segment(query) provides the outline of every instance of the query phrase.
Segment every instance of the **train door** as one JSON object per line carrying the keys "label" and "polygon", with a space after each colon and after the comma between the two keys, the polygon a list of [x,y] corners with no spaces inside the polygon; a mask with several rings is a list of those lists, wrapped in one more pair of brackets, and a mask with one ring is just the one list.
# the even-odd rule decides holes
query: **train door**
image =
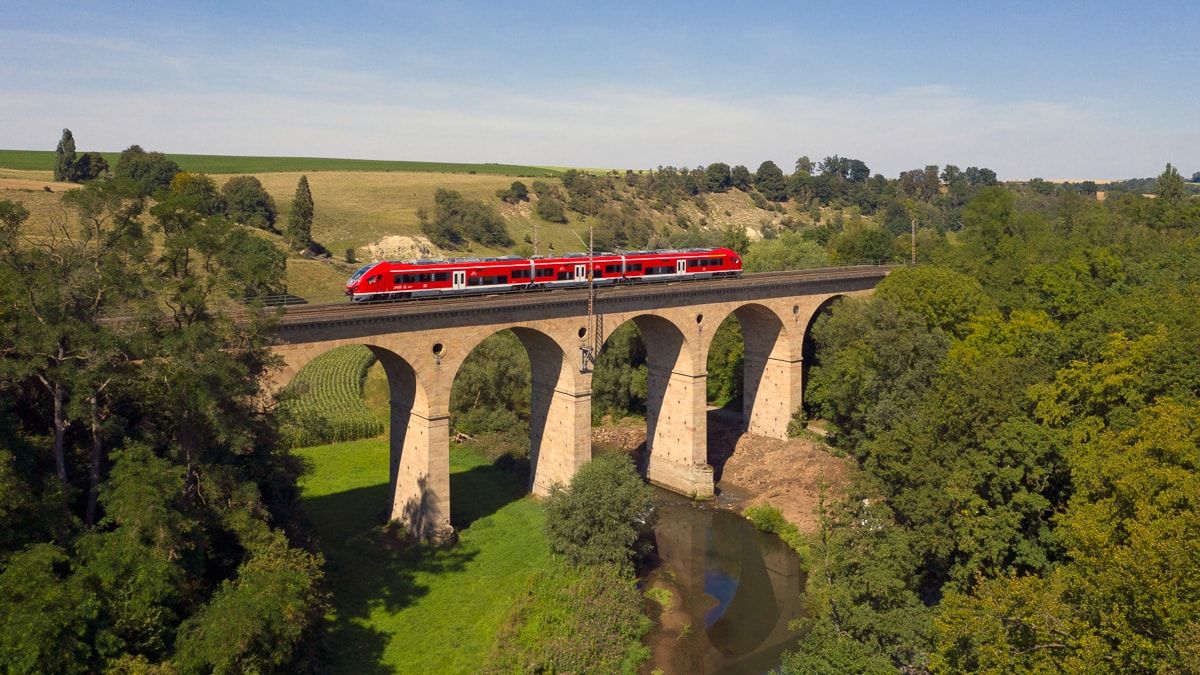
{"label": "train door", "polygon": [[466,288],[466,271],[454,271],[452,274],[452,289],[462,289]]}
{"label": "train door", "polygon": [[676,260],[676,275],[683,275],[686,273],[686,269],[687,265],[686,260]]}
{"label": "train door", "polygon": [[576,264],[574,268],[574,277],[576,281],[587,281],[587,264]]}

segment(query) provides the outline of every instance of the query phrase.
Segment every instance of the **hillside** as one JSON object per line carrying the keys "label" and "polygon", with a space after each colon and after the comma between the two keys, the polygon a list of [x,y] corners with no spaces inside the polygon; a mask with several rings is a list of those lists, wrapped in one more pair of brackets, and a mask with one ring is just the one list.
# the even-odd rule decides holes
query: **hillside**
{"label": "hillside", "polygon": [[[332,259],[324,262],[290,255],[288,266],[288,291],[309,299],[337,299],[351,265],[344,262],[346,250],[353,248],[358,260],[367,260],[442,255],[471,255],[511,252],[530,253],[535,231],[539,252],[584,250],[589,226],[602,226],[602,218],[567,209],[568,223],[551,223],[533,214],[537,196],[516,204],[505,203],[495,193],[508,188],[517,177],[479,171],[474,173],[401,170],[288,171],[268,169],[249,173],[259,179],[277,204],[279,224],[285,223],[299,176],[307,175],[315,204],[313,237],[331,253]],[[670,207],[638,196],[621,181],[602,176],[613,192],[613,205],[635,215],[656,238],[680,234],[679,217],[684,216],[694,230],[736,226],[755,239],[764,221],[777,224],[785,214],[757,208],[747,193],[736,190],[705,195],[703,200],[685,199]],[[460,250],[440,250],[423,237],[417,210],[432,207],[434,195],[439,188],[460,192],[465,198],[484,202],[501,214],[515,245],[501,250],[470,243]],[[56,221],[70,222],[61,205],[61,193],[77,186],[54,182],[51,170],[28,168],[34,155],[53,157],[53,153],[0,151],[0,200],[21,200],[32,213],[26,227],[32,233],[44,231]],[[238,173],[212,172],[210,176],[219,186]],[[538,179],[562,191],[561,178],[543,176]],[[186,163],[187,156],[173,156],[185,169],[198,167]],[[231,158],[261,163],[279,158]],[[264,233],[283,247],[282,238]],[[216,161],[217,156],[195,156]],[[529,186],[534,179],[519,178]]]}

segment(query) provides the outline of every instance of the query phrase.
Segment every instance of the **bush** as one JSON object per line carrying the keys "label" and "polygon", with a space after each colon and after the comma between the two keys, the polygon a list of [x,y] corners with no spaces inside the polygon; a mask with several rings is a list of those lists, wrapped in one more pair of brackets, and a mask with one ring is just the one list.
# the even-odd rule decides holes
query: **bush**
{"label": "bush", "polygon": [[435,191],[433,215],[423,208],[418,211],[422,230],[435,245],[444,248],[457,248],[468,240],[475,241],[485,246],[500,247],[510,246],[513,242],[508,232],[503,218],[490,206],[480,201],[465,199],[459,192],[440,188]]}
{"label": "bush", "polygon": [[376,358],[366,346],[353,345],[336,348],[316,358],[303,368],[285,390],[281,408],[285,418],[280,432],[286,443],[294,448],[377,436],[384,431],[384,422],[367,408],[362,396],[363,384],[368,370]]}
{"label": "bush", "polygon": [[226,203],[226,214],[232,221],[266,230],[273,231],[276,219],[276,207],[272,197],[268,194],[258,179],[252,176],[235,176],[227,181],[220,190]]}
{"label": "bush", "polygon": [[535,214],[539,217],[549,222],[564,223],[568,221],[563,204],[557,198],[550,196],[540,197],[534,208]]}
{"label": "bush", "polygon": [[580,468],[567,487],[555,485],[546,501],[546,530],[552,549],[575,564],[604,564],[631,565],[637,552],[635,547],[651,511],[652,491],[636,472],[628,457],[615,453],[597,457]]}
{"label": "bush", "polygon": [[755,525],[758,530],[776,535],[782,540],[800,556],[803,566],[807,567],[811,560],[811,553],[808,543],[795,524],[786,520],[779,509],[766,503],[758,505],[752,505],[744,510],[743,515],[749,519]]}

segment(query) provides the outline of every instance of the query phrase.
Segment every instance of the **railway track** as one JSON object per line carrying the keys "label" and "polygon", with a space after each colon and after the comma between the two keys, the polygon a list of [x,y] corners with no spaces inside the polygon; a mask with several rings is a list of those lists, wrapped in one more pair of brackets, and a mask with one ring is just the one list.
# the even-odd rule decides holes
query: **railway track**
{"label": "railway track", "polygon": [[[525,306],[542,303],[587,302],[589,290],[585,287],[526,290],[462,297],[399,300],[367,303],[336,302],[286,306],[281,313],[282,325],[356,318],[368,316],[388,316],[446,311],[467,311],[487,308]],[[846,267],[746,274],[736,278],[686,279],[668,282],[636,283],[597,286],[594,291],[597,303],[634,295],[642,296],[669,295],[684,289],[757,287],[766,284],[831,281],[882,276],[897,265],[858,265]]]}

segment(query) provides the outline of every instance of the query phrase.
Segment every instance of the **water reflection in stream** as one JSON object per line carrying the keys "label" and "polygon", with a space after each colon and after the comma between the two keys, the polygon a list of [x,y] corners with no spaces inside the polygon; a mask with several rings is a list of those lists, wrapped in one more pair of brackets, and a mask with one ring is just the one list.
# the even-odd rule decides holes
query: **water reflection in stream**
{"label": "water reflection in stream", "polygon": [[657,520],[654,530],[660,565],[644,577],[646,587],[667,589],[673,597],[672,606],[664,611],[648,639],[655,655],[644,671],[660,668],[667,673],[763,673],[778,665],[783,651],[795,645],[799,635],[787,627],[791,621],[803,615],[805,608],[803,592],[805,579],[798,556],[778,538],[760,532],[746,519],[710,504],[699,504],[656,488]]}

